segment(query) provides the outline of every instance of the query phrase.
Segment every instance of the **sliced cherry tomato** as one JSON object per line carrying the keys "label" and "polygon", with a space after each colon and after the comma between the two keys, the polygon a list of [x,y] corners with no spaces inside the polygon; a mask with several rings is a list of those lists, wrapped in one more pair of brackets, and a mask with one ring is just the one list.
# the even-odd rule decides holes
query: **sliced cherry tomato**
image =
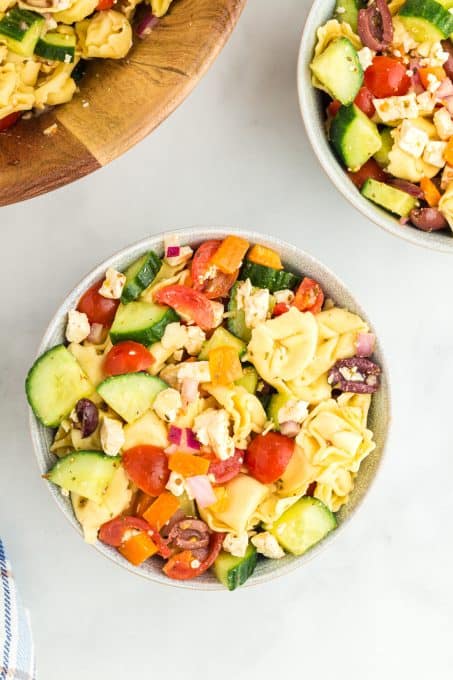
{"label": "sliced cherry tomato", "polygon": [[373,158],[370,158],[357,172],[348,172],[347,174],[355,185],[360,189],[361,189],[366,180],[370,178],[383,182],[387,179],[387,175]]}
{"label": "sliced cherry tomato", "polygon": [[98,4],[96,8],[97,11],[102,11],[111,9],[115,2],[115,0],[99,0]]}
{"label": "sliced cherry tomato", "polygon": [[376,98],[384,98],[392,96],[401,96],[407,93],[411,84],[411,80],[406,71],[406,66],[396,59],[385,56],[375,56],[372,63],[366,70],[364,76],[364,84]]}
{"label": "sliced cherry tomato", "polygon": [[251,475],[259,481],[265,484],[272,483],[281,477],[285,470],[293,454],[295,445],[294,440],[277,433],[271,432],[265,435],[258,435],[253,439],[248,448],[245,457],[245,463]]}
{"label": "sliced cherry tomato", "polygon": [[22,112],[18,111],[20,112],[15,112],[8,115],[1,119],[0,120],[0,131],[2,131],[6,130],[10,128],[18,121],[22,114]]}
{"label": "sliced cherry tomato", "polygon": [[327,107],[327,114],[331,117],[333,118],[338,112],[341,107],[341,102],[337,100],[333,100]]}
{"label": "sliced cherry tomato", "polygon": [[153,363],[154,359],[148,349],[143,345],[134,341],[125,341],[114,345],[105,358],[104,367],[105,373],[110,376],[136,372],[144,371]]}
{"label": "sliced cherry tomato", "polygon": [[275,317],[279,316],[289,311],[290,307],[285,303],[281,302],[283,303],[278,303],[274,306],[272,314],[274,318]]}
{"label": "sliced cherry tomato", "polygon": [[100,527],[99,538],[102,542],[115,547],[119,547],[123,543],[125,533],[130,530],[144,531],[147,532],[151,530],[151,528],[148,523],[142,518],[131,516],[127,516],[123,517],[117,517],[105,523]]}
{"label": "sliced cherry tomato", "polygon": [[358,108],[360,108],[367,116],[371,118],[375,112],[375,108],[373,102],[374,95],[367,87],[363,86],[360,89],[354,101]]}
{"label": "sliced cherry tomato", "polygon": [[122,458],[122,462],[126,472],[130,479],[136,484],[139,489],[152,496],[159,496],[164,490],[169,477],[168,458],[163,449],[149,445],[138,445],[124,452]]}
{"label": "sliced cherry tomato", "polygon": [[244,451],[236,448],[234,455],[225,460],[220,460],[213,455],[208,455],[211,461],[207,474],[214,476],[216,484],[222,484],[227,482],[236,477],[240,470],[243,463],[244,455]]}
{"label": "sliced cherry tomato", "polygon": [[115,300],[103,297],[98,293],[103,281],[98,281],[89,288],[81,297],[77,306],[77,310],[86,314],[90,322],[101,324],[106,327],[110,327],[113,322],[120,300]]}
{"label": "sliced cherry tomato", "polygon": [[217,270],[214,277],[205,279],[203,278],[210,267],[210,260],[221,244],[222,240],[208,240],[198,247],[192,259],[191,271],[194,289],[201,292],[209,299],[213,299],[225,297],[238,278],[239,270],[232,274],[225,274]]}
{"label": "sliced cherry tomato", "polygon": [[309,312],[316,314],[321,311],[324,300],[324,294],[320,285],[313,279],[305,277],[297,290],[294,300],[292,304],[302,312]]}
{"label": "sliced cherry tomato", "polygon": [[[186,580],[194,578],[200,575],[209,569],[215,561],[221,550],[225,534],[219,533],[213,533],[211,537],[208,556],[200,563],[193,554],[191,550],[185,550],[172,556],[167,562],[163,568],[164,573],[170,578],[178,580]],[[195,559],[199,566],[192,566]]]}
{"label": "sliced cherry tomato", "polygon": [[200,292],[181,285],[171,285],[160,289],[155,293],[154,298],[157,303],[167,305],[171,307],[181,316],[185,319],[191,320],[197,325],[204,330],[211,330],[214,326],[214,313],[210,301]]}

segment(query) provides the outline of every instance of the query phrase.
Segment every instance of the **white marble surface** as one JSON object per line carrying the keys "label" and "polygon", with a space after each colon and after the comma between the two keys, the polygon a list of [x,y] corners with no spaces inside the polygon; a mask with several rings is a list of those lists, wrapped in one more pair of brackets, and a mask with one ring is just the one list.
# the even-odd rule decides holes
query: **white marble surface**
{"label": "white marble surface", "polygon": [[[7,543],[24,599],[31,610],[41,680],[158,678],[237,679],[283,675],[356,680],[391,678],[451,680],[453,665],[453,549],[450,524],[453,473],[451,387],[453,381],[451,292],[453,261],[449,256],[417,249],[365,222],[329,184],[308,147],[297,106],[295,75],[298,40],[309,2],[287,1],[251,0],[230,42],[197,90],[153,135],[111,166],[53,194],[1,210],[4,257],[0,275],[4,304],[0,359],[1,389],[2,472],[0,478],[0,532]],[[356,292],[372,318],[389,353],[394,402],[394,429],[384,468],[362,511],[332,547],[301,571],[263,587],[228,593],[199,593],[159,587],[128,575],[81,542],[57,510],[38,475],[29,437],[23,380],[49,317],[66,292],[97,262],[126,244],[166,228],[193,224],[246,226],[290,240],[325,262]]]}

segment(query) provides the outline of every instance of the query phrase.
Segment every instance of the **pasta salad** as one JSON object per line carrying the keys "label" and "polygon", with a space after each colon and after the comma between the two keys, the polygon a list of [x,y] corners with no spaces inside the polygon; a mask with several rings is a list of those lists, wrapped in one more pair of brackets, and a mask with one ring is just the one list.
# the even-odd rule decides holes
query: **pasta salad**
{"label": "pasta salad", "polygon": [[285,270],[278,252],[233,234],[222,240],[206,240],[193,249],[172,237],[165,240],[162,259],[154,251],[146,252],[123,273],[111,268],[81,296],[76,308],[67,314],[66,341],[37,358],[26,379],[27,401],[42,424],[55,429],[51,451],[57,459],[45,477],[69,498],[87,542],[99,540],[115,548],[135,567],[152,558],[161,561],[163,572],[171,579],[193,579],[211,569],[220,582],[232,591],[251,576],[259,559],[279,560],[286,555],[302,555],[338,526],[335,513],[347,502],[362,462],[376,448],[367,420],[373,393],[379,389],[381,368],[371,359],[375,340],[365,320],[325,298],[321,283]]}
{"label": "pasta salad", "polygon": [[453,0],[373,0],[367,4],[359,0],[337,0],[334,16],[318,29],[313,59],[310,65],[313,85],[327,94],[326,119],[328,137],[337,156],[364,197],[400,218],[400,222],[427,231],[453,228],[453,106]]}
{"label": "pasta salad", "polygon": [[121,59],[127,55],[133,43],[132,22],[136,13],[136,34],[143,39],[166,12],[173,0],[150,0],[142,5],[140,0],[0,0],[0,131],[8,129],[26,112],[41,112],[50,107],[70,101],[77,89],[79,80],[83,77],[85,61],[95,58]]}

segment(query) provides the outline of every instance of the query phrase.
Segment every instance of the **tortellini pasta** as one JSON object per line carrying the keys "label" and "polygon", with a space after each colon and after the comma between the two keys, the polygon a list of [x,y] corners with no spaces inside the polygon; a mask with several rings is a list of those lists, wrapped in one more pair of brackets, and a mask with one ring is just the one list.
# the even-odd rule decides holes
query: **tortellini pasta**
{"label": "tortellini pasta", "polygon": [[432,178],[439,172],[439,168],[429,164],[420,157],[416,158],[401,149],[398,143],[400,136],[400,129],[398,128],[392,131],[394,143],[388,155],[389,161],[386,170],[395,177],[413,182],[419,182],[424,177]]}
{"label": "tortellini pasta", "polygon": [[83,58],[94,58],[99,57],[104,58],[119,59],[126,56],[132,45],[132,31],[131,26],[126,17],[122,14],[113,10],[109,10],[96,13],[92,19],[87,19],[76,24],[76,31],[78,36]]}
{"label": "tortellini pasta", "polygon": [[158,17],[162,17],[168,10],[172,0],[151,0],[151,5],[154,16]]}
{"label": "tortellini pasta", "polygon": [[31,109],[34,102],[34,94],[32,85],[27,85],[23,78],[23,69],[21,63],[6,63],[0,66],[0,119],[14,112]]}
{"label": "tortellini pasta", "polygon": [[35,91],[35,104],[36,108],[43,108],[46,106],[52,106],[70,101],[76,89],[76,82],[70,77],[76,63],[69,64],[59,63],[53,71],[41,81],[38,81]]}
{"label": "tortellini pasta", "polygon": [[253,432],[260,433],[263,431],[267,418],[263,407],[257,397],[249,392],[242,386],[227,387],[219,385],[208,384],[204,386],[207,392],[212,395],[215,399],[228,413],[232,421],[234,443],[237,448],[246,449],[249,435]]}
{"label": "tortellini pasta", "polygon": [[61,22],[65,24],[72,24],[81,21],[92,14],[95,10],[98,4],[99,0],[76,0],[65,9],[54,14],[53,17],[57,22]]}

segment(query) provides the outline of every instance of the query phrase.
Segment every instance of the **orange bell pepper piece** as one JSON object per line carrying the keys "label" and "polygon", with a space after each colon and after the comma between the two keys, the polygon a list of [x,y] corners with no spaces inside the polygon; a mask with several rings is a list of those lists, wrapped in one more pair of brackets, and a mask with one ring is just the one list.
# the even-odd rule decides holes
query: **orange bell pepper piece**
{"label": "orange bell pepper piece", "polygon": [[143,515],[143,517],[152,527],[158,531],[166,524],[180,507],[179,500],[174,495],[167,491],[165,491],[153,502]]}
{"label": "orange bell pepper piece", "polygon": [[453,165],[453,137],[451,137],[448,142],[444,152],[444,158],[446,161],[448,165]]}
{"label": "orange bell pepper piece", "polygon": [[210,461],[202,457],[190,454],[177,452],[169,456],[169,469],[182,475],[183,476],[187,477],[206,474],[210,465]]}
{"label": "orange bell pepper piece", "polygon": [[430,75],[434,76],[437,80],[441,81],[446,78],[446,73],[442,66],[437,66],[435,67],[423,67],[418,69],[418,73],[421,81],[426,90],[428,89],[430,82]]}
{"label": "orange bell pepper piece", "polygon": [[158,552],[158,548],[145,531],[140,533],[132,537],[123,543],[118,549],[121,554],[131,563],[135,566],[138,566],[154,554]]}
{"label": "orange bell pepper piece", "polygon": [[211,264],[216,266],[220,271],[226,274],[234,274],[240,267],[244,257],[250,245],[248,241],[240,237],[234,236],[228,236],[223,241],[211,259]]}
{"label": "orange bell pepper piece", "polygon": [[235,348],[227,346],[222,346],[212,349],[209,353],[208,357],[211,380],[213,384],[228,385],[241,378],[243,373],[242,366],[240,362],[237,350]]}
{"label": "orange bell pepper piece", "polygon": [[423,177],[420,181],[420,186],[423,192],[426,201],[430,207],[434,207],[438,205],[441,195],[435,184],[427,177]]}
{"label": "orange bell pepper piece", "polygon": [[283,269],[280,256],[276,251],[258,244],[253,246],[247,256],[248,260],[254,263],[266,266],[278,270]]}

